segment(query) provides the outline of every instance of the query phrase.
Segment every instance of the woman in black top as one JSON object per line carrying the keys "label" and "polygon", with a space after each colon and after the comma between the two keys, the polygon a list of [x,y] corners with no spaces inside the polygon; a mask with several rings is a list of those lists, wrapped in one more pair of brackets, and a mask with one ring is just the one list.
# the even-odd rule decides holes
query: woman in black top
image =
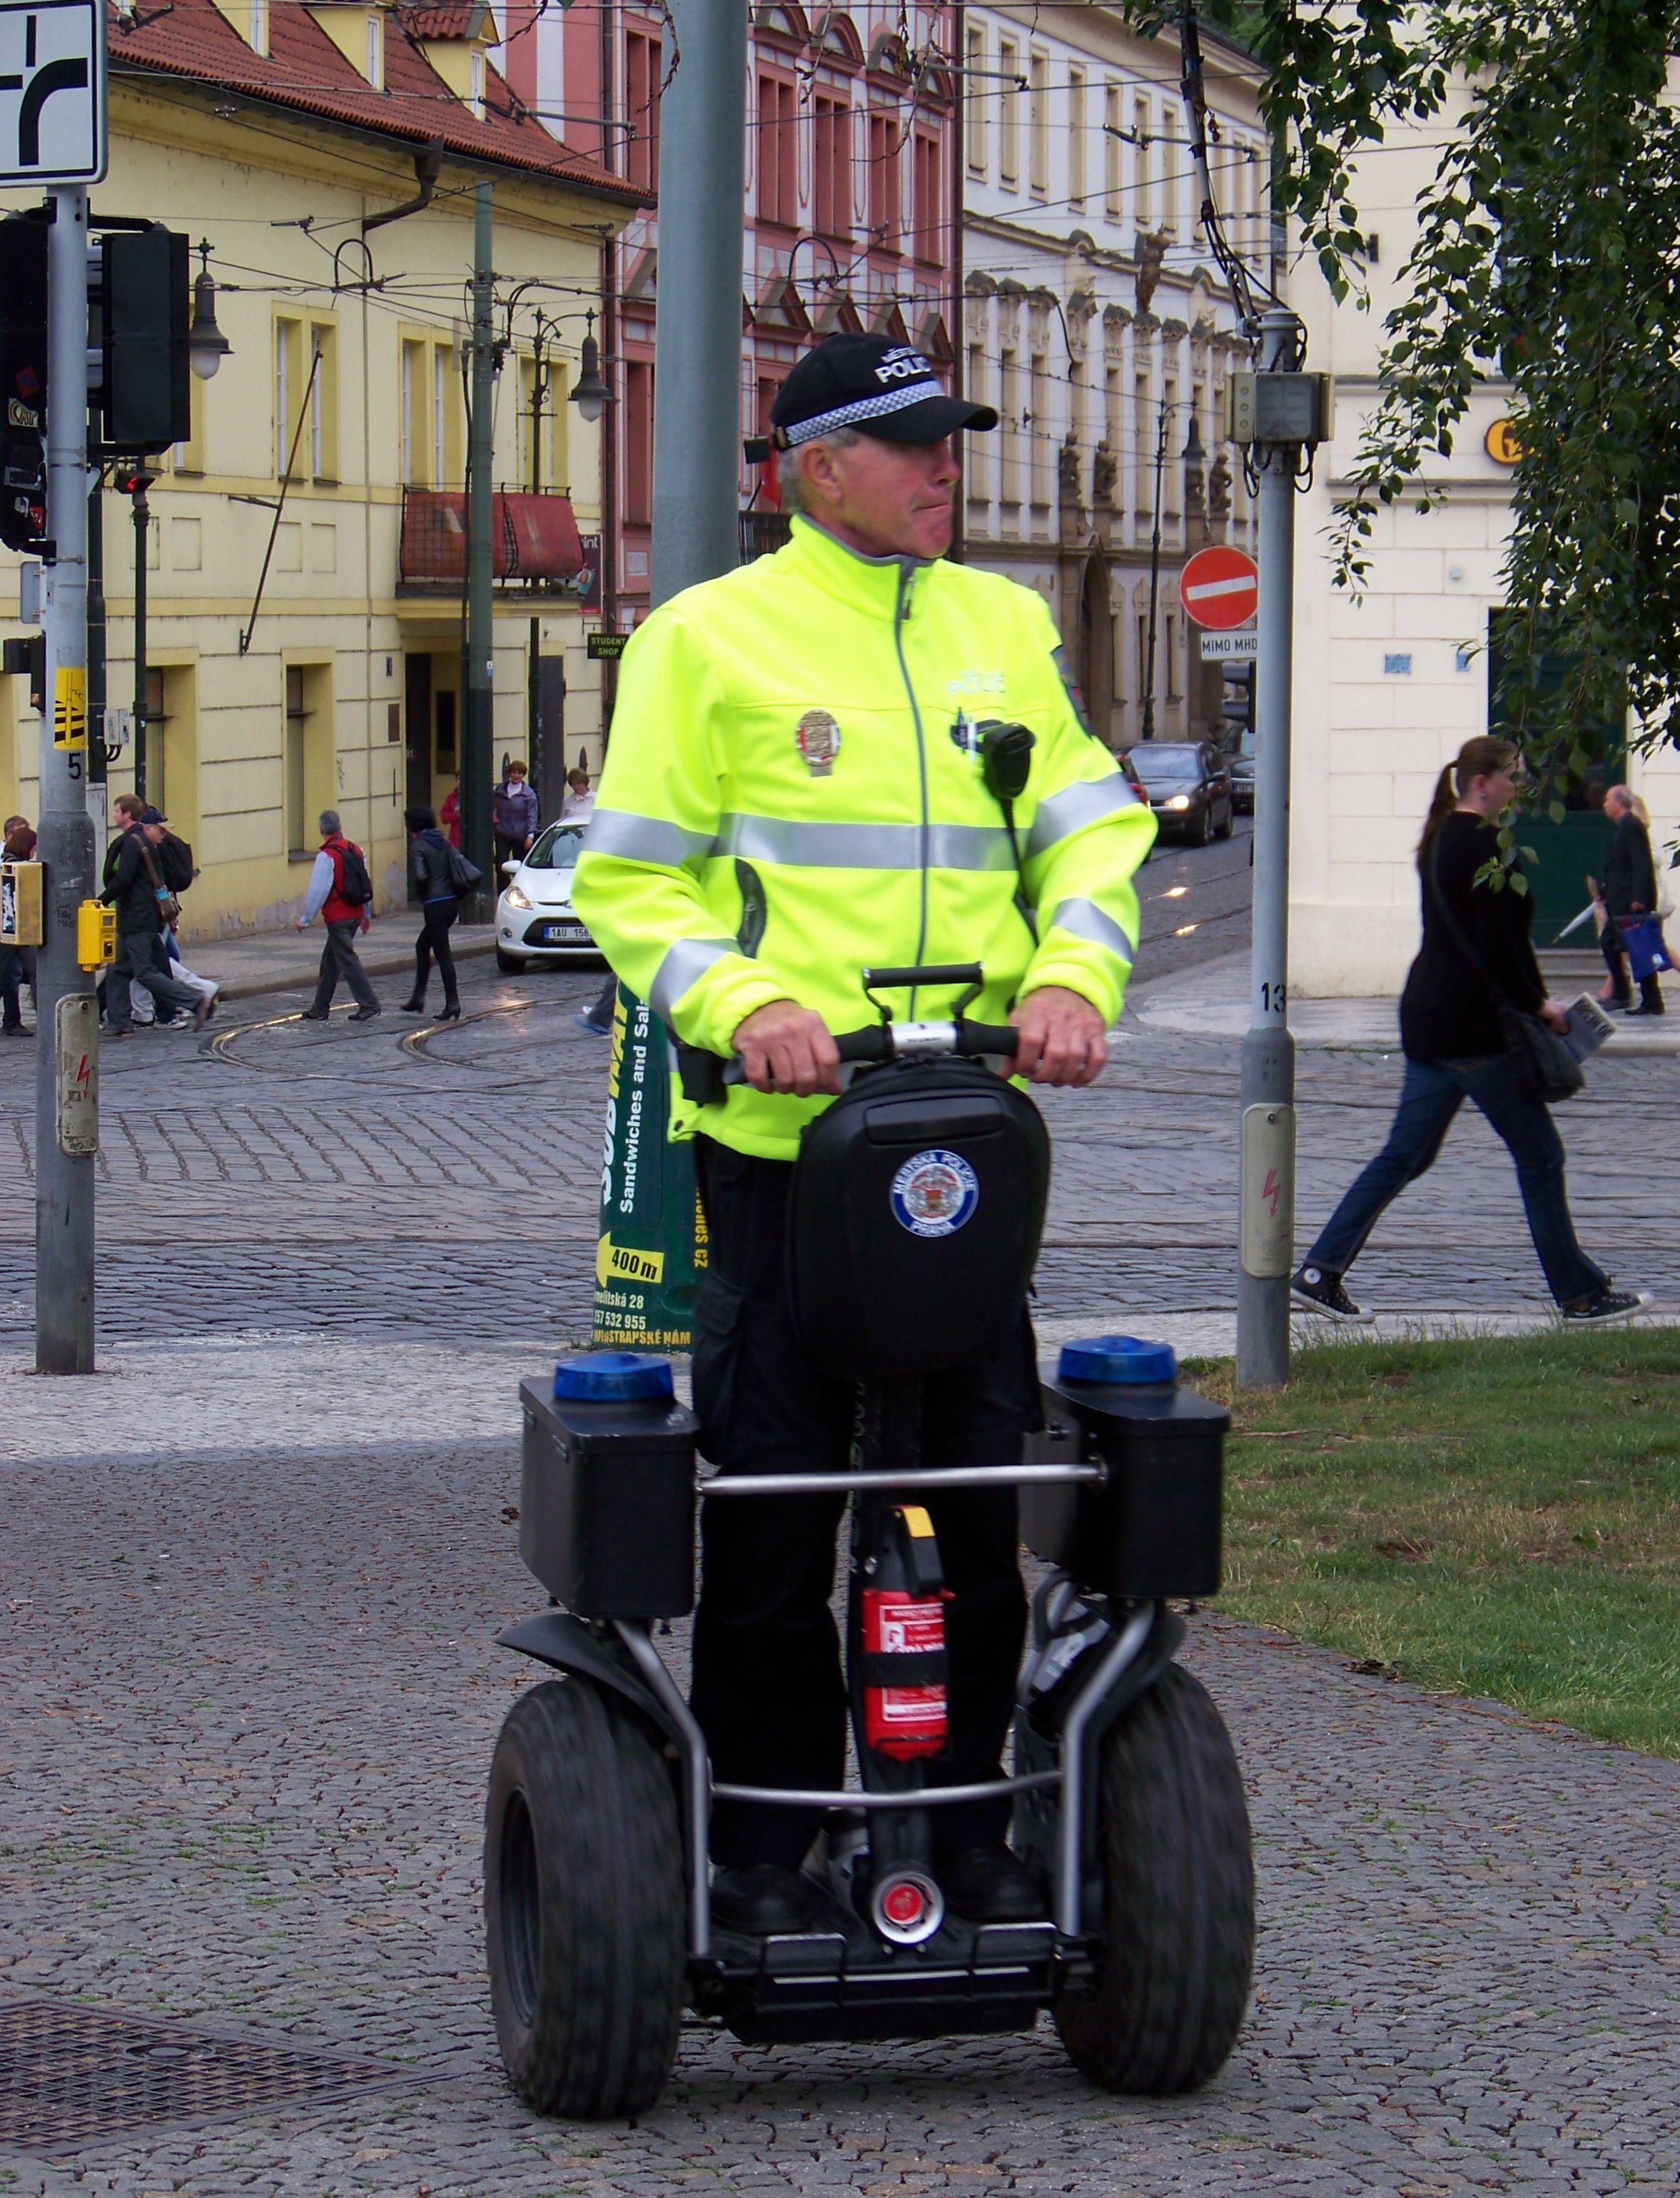
{"label": "woman in black top", "polygon": [[1401,1097],[1386,1144],[1347,1191],[1292,1281],[1292,1294],[1300,1305],[1337,1319],[1369,1320],[1343,1288],[1343,1278],[1389,1202],[1429,1169],[1465,1096],[1472,1098],[1511,1152],[1532,1235],[1549,1285],[1567,1321],[1602,1323],[1629,1317],[1649,1300],[1642,1294],[1617,1290],[1578,1244],[1567,1201],[1562,1143],[1545,1103],[1520,1088],[1509,1060],[1499,1013],[1501,997],[1561,1029],[1567,1011],[1548,997],[1530,941],[1531,895],[1475,881],[1485,865],[1499,858],[1497,821],[1514,799],[1518,759],[1511,743],[1482,736],[1468,741],[1440,776],[1418,852],[1424,935],[1401,997],[1400,1028],[1406,1067]]}
{"label": "woman in black top", "polygon": [[402,1005],[404,1012],[422,1014],[432,961],[435,956],[445,991],[445,1004],[438,1017],[440,1021],[459,1019],[461,1014],[456,969],[448,933],[459,912],[460,898],[452,875],[450,844],[438,828],[435,814],[428,806],[416,805],[405,810],[404,820],[410,834],[410,866],[415,889],[421,904],[421,928],[416,943],[416,970],[413,993]]}

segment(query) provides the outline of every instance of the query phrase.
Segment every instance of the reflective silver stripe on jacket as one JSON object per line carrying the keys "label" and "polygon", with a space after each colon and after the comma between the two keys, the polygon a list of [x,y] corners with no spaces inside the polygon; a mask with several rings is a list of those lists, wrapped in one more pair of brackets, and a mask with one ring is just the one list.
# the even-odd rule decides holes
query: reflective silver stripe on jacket
{"label": "reflective silver stripe on jacket", "polygon": [[1130,966],[1135,958],[1135,948],[1121,926],[1087,897],[1067,898],[1055,907],[1049,920],[1049,928],[1060,928],[1077,937],[1106,947]]}
{"label": "reflective silver stripe on jacket", "polygon": [[688,831],[665,820],[627,812],[596,809],[588,821],[583,849],[586,854],[602,854],[674,868],[701,859],[712,849],[711,834]]}
{"label": "reflective silver stripe on jacket", "polygon": [[1026,849],[1029,858],[1041,854],[1066,837],[1104,817],[1136,804],[1136,798],[1122,773],[1116,771],[1102,779],[1076,783],[1038,803]]}
{"label": "reflective silver stripe on jacket", "polygon": [[708,968],[723,958],[739,951],[735,941],[728,939],[708,939],[689,938],[677,941],[664,956],[649,991],[648,1002],[655,1015],[668,1020],[680,1000]]}
{"label": "reflective silver stripe on jacket", "polygon": [[[921,825],[903,823],[807,823],[729,813],[722,818],[712,853],[799,868],[918,872],[924,863],[924,830]],[[929,868],[974,871],[1007,871],[1014,866],[1007,835],[1001,826],[932,823],[925,829],[926,860]]]}

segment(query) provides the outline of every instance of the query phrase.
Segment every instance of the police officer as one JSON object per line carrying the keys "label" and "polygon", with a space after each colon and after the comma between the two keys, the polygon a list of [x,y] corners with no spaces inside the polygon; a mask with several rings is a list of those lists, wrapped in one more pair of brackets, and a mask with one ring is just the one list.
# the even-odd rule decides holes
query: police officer
{"label": "police officer", "polygon": [[[848,1457],[853,1393],[804,1359],[784,1302],[787,1204],[801,1127],[840,1090],[833,1032],[871,1020],[859,979],[865,966],[981,962],[986,987],[970,1013],[1019,1029],[1018,1071],[1039,1084],[1086,1085],[1100,1073],[1132,958],[1138,910],[1131,879],[1154,838],[1154,822],[1084,721],[1049,614],[1038,596],[997,575],[946,562],[957,473],[951,433],[996,427],[991,409],[949,398],[920,353],[875,336],[836,334],[806,354],[786,379],[771,415],[785,498],[795,514],[788,547],[666,602],[635,632],[624,657],[611,744],[573,900],[616,970],[689,1044],[742,1058],[748,1085],[676,1108],[675,1135],[694,1137],[711,1258],[696,1313],[694,1380],[702,1451],[727,1471],[843,1470]],[[830,1613],[840,1494],[706,1507],[692,1699],[722,1782],[834,1788],[844,1775],[846,1703]],[[930,1503],[949,1586],[950,1743],[932,1776],[954,1784],[999,1776],[1025,1622],[1013,1493],[958,1490]],[[714,1910],[721,1922],[753,1931],[797,1929],[811,1912],[799,1866],[817,1825],[792,1811],[722,1804],[713,1818]],[[1038,1410],[1033,1342],[1024,1307],[1012,1351],[927,1383],[923,1452],[928,1464],[1014,1461]],[[972,1919],[1017,1921],[1040,1912],[1033,1880],[1006,1846],[1007,1810],[991,1802],[935,1809],[936,1864],[949,1905]],[[984,773],[986,722],[1022,722],[1035,735],[1028,784],[1006,819]],[[925,991],[913,1013],[950,1012]]]}

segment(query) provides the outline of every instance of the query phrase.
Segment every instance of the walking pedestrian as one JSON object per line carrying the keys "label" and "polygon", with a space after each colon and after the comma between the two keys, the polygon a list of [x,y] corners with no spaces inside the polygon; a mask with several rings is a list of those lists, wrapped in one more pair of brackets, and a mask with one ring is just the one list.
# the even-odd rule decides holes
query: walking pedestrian
{"label": "walking pedestrian", "polygon": [[498,875],[502,863],[523,856],[533,844],[541,819],[537,794],[528,781],[525,762],[514,758],[509,763],[506,778],[495,788],[492,797],[492,825]]}
{"label": "walking pedestrian", "polygon": [[357,953],[355,938],[370,929],[371,884],[362,849],[344,834],[339,812],[329,808],[321,812],[317,822],[323,841],[315,860],[303,911],[295,926],[300,933],[319,916],[326,933],[314,1002],[300,1019],[325,1021],[329,1018],[332,1001],[341,978],[358,1003],[350,1020],[365,1022],[381,1015],[381,1007]]}
{"label": "walking pedestrian", "polygon": [[[36,1002],[37,974],[36,949],[32,945],[0,944],[0,1035],[22,1037],[27,1034],[21,1015],[20,991],[27,984],[32,1008]],[[37,836],[27,819],[15,814],[5,822],[3,843],[0,845],[0,858],[9,863],[34,861]]]}
{"label": "walking pedestrian", "polygon": [[171,974],[161,941],[162,927],[173,917],[174,898],[166,881],[158,855],[167,829],[160,811],[144,806],[125,829],[113,858],[108,858],[106,886],[100,898],[116,907],[116,956],[107,977],[107,1033],[116,1038],[133,1033],[130,984],[137,981],[158,1005],[190,1012],[195,1030],[203,1028],[215,1003]]}
{"label": "walking pedestrian", "polygon": [[1578,1246],[1565,1192],[1565,1150],[1546,1103],[1520,1079],[1509,1052],[1500,1009],[1506,1003],[1562,1030],[1567,1012],[1547,993],[1530,943],[1532,894],[1475,881],[1485,865],[1499,859],[1497,820],[1514,800],[1519,759],[1510,742],[1478,736],[1440,775],[1417,854],[1421,885],[1423,937],[1401,997],[1400,1027],[1406,1074],[1386,1146],[1350,1187],[1291,1281],[1298,1304],[1336,1320],[1369,1321],[1344,1288],[1344,1278],[1388,1204],[1432,1166],[1464,1097],[1472,1098],[1511,1153],[1535,1249],[1563,1319],[1572,1324],[1604,1324],[1626,1319],[1649,1302],[1648,1294],[1618,1289]]}
{"label": "walking pedestrian", "polygon": [[458,1020],[461,1015],[456,974],[448,934],[459,911],[459,897],[454,878],[450,843],[438,828],[438,819],[430,807],[417,804],[405,810],[404,822],[410,834],[410,864],[416,894],[422,906],[422,926],[416,943],[416,980],[411,996],[402,1003],[404,1013],[423,1013],[432,960],[435,957],[445,990],[445,1004],[439,1020]]}
{"label": "walking pedestrian", "polygon": [[1653,969],[1640,979],[1640,1003],[1634,1003],[1624,927],[1656,913],[1658,898],[1654,864],[1648,832],[1628,787],[1618,784],[1607,790],[1603,808],[1615,827],[1601,891],[1607,917],[1600,939],[1612,986],[1610,1005],[1625,1013],[1650,1015],[1665,1013],[1659,974]]}

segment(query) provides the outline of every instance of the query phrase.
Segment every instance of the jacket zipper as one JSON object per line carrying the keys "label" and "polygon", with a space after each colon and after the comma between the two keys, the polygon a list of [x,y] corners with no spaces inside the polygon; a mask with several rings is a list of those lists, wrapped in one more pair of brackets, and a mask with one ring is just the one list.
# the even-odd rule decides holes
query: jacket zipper
{"label": "jacket zipper", "polygon": [[[899,668],[911,710],[916,742],[921,807],[920,834],[920,901],[918,939],[914,961],[916,967],[922,964],[926,949],[928,924],[929,892],[928,871],[930,817],[927,768],[922,719],[905,658],[903,628],[909,612],[916,572],[914,567],[900,564],[895,606],[894,637]],[[912,990],[908,1008],[909,1017],[914,1020],[917,1011],[917,994]]]}

